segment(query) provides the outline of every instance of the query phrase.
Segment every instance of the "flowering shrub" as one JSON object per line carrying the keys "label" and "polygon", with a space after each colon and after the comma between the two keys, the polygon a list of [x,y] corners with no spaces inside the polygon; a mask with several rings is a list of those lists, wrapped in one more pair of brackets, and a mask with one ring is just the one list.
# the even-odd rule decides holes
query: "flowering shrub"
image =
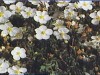
{"label": "flowering shrub", "polygon": [[40,1],[24,0],[0,0],[0,74],[3,75],[26,75],[36,74],[57,75],[99,75],[100,73],[100,2],[86,1],[74,1],[76,2],[70,1],[57,1],[53,0],[47,1],[38,0]]}

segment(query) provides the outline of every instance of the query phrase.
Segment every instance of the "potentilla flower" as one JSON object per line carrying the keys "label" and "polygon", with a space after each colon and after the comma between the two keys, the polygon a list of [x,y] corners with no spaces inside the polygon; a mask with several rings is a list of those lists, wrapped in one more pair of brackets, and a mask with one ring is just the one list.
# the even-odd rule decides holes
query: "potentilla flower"
{"label": "potentilla flower", "polygon": [[16,65],[14,66],[13,66],[9,68],[8,67],[8,71],[9,75],[24,75],[27,71],[27,69],[26,68],[20,67]]}
{"label": "potentilla flower", "polygon": [[14,4],[10,5],[9,9],[10,8],[13,12],[19,13],[25,9],[26,8],[23,4],[22,2],[18,2],[18,4],[17,2],[15,6]]}
{"label": "potentilla flower", "polygon": [[64,25],[64,21],[59,19],[55,21],[57,22],[52,25],[56,26],[52,29],[56,30],[60,28],[66,27]]}
{"label": "potentilla flower", "polygon": [[4,37],[8,35],[9,34],[11,36],[15,36],[18,31],[18,28],[17,27],[13,27],[13,26],[10,22],[8,23],[3,24],[5,25],[0,25],[0,29],[2,30],[1,35],[2,36]]}
{"label": "potentilla flower", "polygon": [[9,67],[9,62],[4,59],[0,59],[0,74],[6,73]]}
{"label": "potentilla flower", "polygon": [[36,10],[29,7],[26,7],[24,11],[21,12],[21,15],[25,18],[34,17],[35,12]]}
{"label": "potentilla flower", "polygon": [[100,44],[100,36],[93,36],[91,37],[92,41],[99,42]]}
{"label": "potentilla flower", "polygon": [[3,0],[5,4],[15,3],[17,1],[15,0]]}
{"label": "potentilla flower", "polygon": [[20,60],[20,58],[25,58],[26,56],[26,52],[25,54],[26,50],[24,48],[16,47],[15,46],[14,50],[11,51],[11,53],[13,56],[14,60]]}
{"label": "potentilla flower", "polygon": [[48,1],[41,1],[37,0],[39,1],[35,0],[27,0],[30,2],[34,5],[38,5],[38,7],[39,7],[41,3],[48,9],[49,6]]}
{"label": "potentilla flower", "polygon": [[91,22],[92,24],[97,25],[100,23],[100,11],[96,11],[92,13],[91,12],[90,17],[93,18]]}
{"label": "potentilla flower", "polygon": [[3,23],[8,21],[8,18],[13,14],[11,12],[6,9],[6,7],[2,6],[0,6],[0,23]]}
{"label": "potentilla flower", "polygon": [[40,27],[35,29],[36,34],[35,37],[40,40],[43,39],[47,40],[48,39],[50,38],[50,34],[51,36],[53,32],[52,29],[49,29],[45,26],[44,25],[40,26]]}
{"label": "potentilla flower", "polygon": [[57,6],[62,7],[66,6],[67,4],[68,6],[68,1],[58,1],[57,4]]}
{"label": "potentilla flower", "polygon": [[67,20],[67,18],[73,19],[76,19],[77,15],[77,11],[76,13],[73,9],[65,9],[64,12],[64,16]]}
{"label": "potentilla flower", "polygon": [[33,0],[27,0],[30,2],[34,5],[38,5],[40,2],[41,1]]}
{"label": "potentilla flower", "polygon": [[76,3],[69,3],[69,5],[67,7],[71,9],[75,9],[79,8],[78,3],[74,2]]}
{"label": "potentilla flower", "polygon": [[69,31],[69,29],[65,28],[59,28],[58,31],[54,31],[54,33],[53,34],[57,37],[55,38],[60,39],[69,40],[70,38],[71,37],[67,34]]}
{"label": "potentilla flower", "polygon": [[34,17],[34,20],[42,24],[46,24],[47,22],[48,21],[52,18],[48,15],[47,11],[42,11],[44,12],[40,11],[36,11],[36,13]]}
{"label": "potentilla flower", "polygon": [[94,48],[99,48],[100,50],[100,43],[96,41],[92,40],[94,41],[87,41],[82,44],[85,46],[90,46]]}
{"label": "potentilla flower", "polygon": [[88,10],[92,10],[93,6],[91,5],[93,4],[92,1],[79,1],[78,5],[79,7],[80,8],[81,8],[86,11]]}
{"label": "potentilla flower", "polygon": [[10,37],[12,41],[16,39],[22,39],[23,37],[23,33],[20,27],[19,29],[18,27],[17,32],[15,36],[12,36]]}

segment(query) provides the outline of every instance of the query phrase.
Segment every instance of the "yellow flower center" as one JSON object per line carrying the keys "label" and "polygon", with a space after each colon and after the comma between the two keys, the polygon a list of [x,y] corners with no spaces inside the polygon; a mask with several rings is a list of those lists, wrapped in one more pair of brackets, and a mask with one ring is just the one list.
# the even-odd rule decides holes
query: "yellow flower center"
{"label": "yellow flower center", "polygon": [[15,54],[19,55],[22,53],[18,52]]}
{"label": "yellow flower center", "polygon": [[65,4],[65,2],[57,2],[60,4]]}
{"label": "yellow flower center", "polygon": [[63,32],[62,31],[61,36],[64,36],[65,33]]}
{"label": "yellow flower center", "polygon": [[85,6],[89,5],[85,2],[82,4]]}
{"label": "yellow flower center", "polygon": [[97,37],[96,40],[99,41],[100,41],[100,37]]}
{"label": "yellow flower center", "polygon": [[68,12],[68,15],[71,15],[69,16],[73,15],[73,12]]}
{"label": "yellow flower center", "polygon": [[3,63],[0,63],[0,68],[2,64]]}
{"label": "yellow flower center", "polygon": [[8,27],[7,31],[8,29],[8,32],[11,32],[12,31],[12,27]]}
{"label": "yellow flower center", "polygon": [[45,31],[42,31],[41,34],[44,35],[46,34]]}
{"label": "yellow flower center", "polygon": [[22,10],[18,7],[17,6],[16,10],[18,13]]}
{"label": "yellow flower center", "polygon": [[100,21],[100,16],[97,16],[96,19]]}
{"label": "yellow flower center", "polygon": [[76,4],[75,2],[74,7],[77,8],[78,6],[77,2]]}
{"label": "yellow flower center", "polygon": [[20,74],[20,71],[18,70],[13,71],[16,73],[14,74]]}
{"label": "yellow flower center", "polygon": [[44,16],[41,15],[40,17],[39,15],[40,19],[44,19]]}
{"label": "yellow flower center", "polygon": [[29,17],[32,13],[31,12],[27,12],[27,14]]}
{"label": "yellow flower center", "polygon": [[0,12],[0,17],[2,17],[4,15],[3,12]]}

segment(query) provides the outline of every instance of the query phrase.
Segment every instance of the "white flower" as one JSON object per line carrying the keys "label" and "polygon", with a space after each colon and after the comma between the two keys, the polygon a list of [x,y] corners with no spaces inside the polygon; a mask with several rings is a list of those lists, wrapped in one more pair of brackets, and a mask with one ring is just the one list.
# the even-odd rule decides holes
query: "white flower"
{"label": "white flower", "polygon": [[90,17],[93,18],[91,22],[92,24],[97,25],[100,23],[100,11],[96,12],[96,11],[92,13],[91,12]]}
{"label": "white flower", "polygon": [[66,28],[59,28],[58,31],[54,31],[54,33],[53,34],[57,37],[55,38],[60,39],[69,40],[70,38],[70,37],[67,33],[70,31]]}
{"label": "white flower", "polygon": [[44,12],[38,11],[36,11],[36,15],[34,16],[34,20],[42,24],[46,24],[47,22],[48,21],[52,18],[48,15],[47,11],[42,11]]}
{"label": "white flower", "polygon": [[77,15],[77,11],[76,13],[73,9],[65,9],[64,12],[65,19],[66,18],[76,19]]}
{"label": "white flower", "polygon": [[84,29],[83,25],[81,24],[79,24],[79,27],[77,33],[82,33]]}
{"label": "white flower", "polygon": [[14,50],[11,51],[11,55],[12,54],[14,59],[16,60],[20,60],[20,58],[25,58],[26,56],[25,52],[26,52],[24,48],[16,47],[15,46]]}
{"label": "white flower", "polygon": [[13,66],[9,68],[8,67],[8,71],[9,75],[24,75],[25,72],[26,74],[27,70],[28,69],[21,67],[20,67],[16,65],[14,66]]}
{"label": "white flower", "polygon": [[13,26],[10,22],[3,25],[0,25],[0,29],[2,30],[1,35],[2,36],[4,37],[8,35],[9,34],[11,36],[15,36],[18,30],[18,28],[17,27],[13,27]]}
{"label": "white flower", "polygon": [[23,35],[21,28],[19,28],[18,27],[17,32],[15,36],[11,36],[11,40],[20,39],[22,39]]}
{"label": "white flower", "polygon": [[8,21],[8,19],[12,14],[10,11],[6,10],[6,8],[4,6],[0,6],[0,23],[4,23],[4,22]]}
{"label": "white flower", "polygon": [[39,27],[40,28],[35,29],[36,34],[35,37],[40,40],[43,39],[45,39],[46,40],[50,38],[50,34],[51,36],[53,32],[52,29],[49,29],[45,26],[43,25]]}
{"label": "white flower", "polygon": [[25,8],[25,10],[21,12],[22,16],[25,18],[34,17],[35,12],[36,10],[29,7]]}
{"label": "white flower", "polygon": [[86,41],[87,42],[83,43],[83,45],[88,46],[90,46],[94,48],[99,48],[100,50],[100,43],[96,41],[93,40],[88,42]]}
{"label": "white flower", "polygon": [[99,42],[100,44],[100,36],[93,36],[91,37],[92,41]]}
{"label": "white flower", "polygon": [[52,25],[56,26],[52,29],[56,30],[60,28],[66,27],[62,24],[64,24],[64,21],[63,20],[59,20],[59,19],[55,21],[57,22]]}
{"label": "white flower", "polygon": [[5,73],[6,73],[9,67],[9,62],[4,59],[0,59],[0,74]]}
{"label": "white flower", "polygon": [[5,4],[15,3],[17,1],[15,0],[3,0]]}
{"label": "white flower", "polygon": [[71,9],[74,9],[79,8],[78,3],[74,2],[76,3],[69,3],[69,5],[67,7]]}
{"label": "white flower", "polygon": [[49,5],[47,0],[45,1],[33,0],[27,0],[30,2],[34,5],[38,5],[38,7],[39,7],[41,3],[48,9]]}
{"label": "white flower", "polygon": [[87,11],[88,10],[92,10],[93,6],[92,8],[92,1],[79,1],[78,6],[84,10]]}
{"label": "white flower", "polygon": [[30,2],[34,5],[38,5],[40,2],[41,1],[33,0],[27,0]]}
{"label": "white flower", "polygon": [[57,6],[62,7],[66,6],[67,4],[68,6],[68,1],[58,1],[57,4]]}
{"label": "white flower", "polygon": [[18,2],[18,4],[17,2],[15,6],[14,4],[10,5],[10,7],[9,8],[14,12],[20,13],[22,11],[26,8],[23,4],[22,2]]}

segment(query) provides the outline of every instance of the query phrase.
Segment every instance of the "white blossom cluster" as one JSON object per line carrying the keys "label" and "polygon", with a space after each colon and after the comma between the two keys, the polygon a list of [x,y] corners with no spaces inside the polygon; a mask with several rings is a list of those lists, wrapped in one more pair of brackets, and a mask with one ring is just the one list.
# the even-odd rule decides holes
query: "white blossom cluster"
{"label": "white blossom cluster", "polygon": [[[22,31],[21,27],[16,27],[10,22],[9,18],[14,15],[21,15],[23,18],[24,19],[32,18],[34,21],[40,24],[40,26],[34,30],[35,32],[34,37],[39,40],[47,40],[51,38],[51,36],[53,36],[58,40],[65,40],[63,41],[68,42],[70,39],[71,38],[69,32],[70,34],[71,30],[70,28],[67,28],[66,24],[65,26],[65,21],[66,19],[71,20],[72,23],[71,26],[75,26],[76,25],[75,21],[80,21],[78,20],[83,19],[87,16],[84,14],[80,14],[75,10],[80,9],[81,9],[85,11],[86,12],[93,9],[93,2],[91,1],[81,1],[73,3],[71,3],[67,1],[61,1],[57,2],[57,6],[60,8],[65,7],[64,11],[63,12],[63,19],[55,19],[54,18],[54,17],[49,15],[48,9],[50,6],[48,2],[43,1],[39,2],[41,1],[28,0],[31,4],[36,5],[39,7],[40,7],[41,2],[45,5],[47,10],[43,10],[43,11],[35,9],[35,8],[28,7],[23,4],[23,2],[15,2],[18,0],[3,0],[5,4],[8,4],[9,6],[9,8],[7,8],[4,6],[0,6],[0,29],[1,33],[0,34],[2,37],[6,37],[9,36],[9,37],[12,41],[18,39],[22,39],[23,37],[23,29]],[[7,73],[8,71],[9,75],[25,75],[23,74],[27,72],[27,69],[23,67],[16,65],[11,66],[10,62],[3,58],[0,58],[0,74]],[[26,54],[26,50],[24,48],[16,47],[11,51],[12,58],[16,61],[20,61],[22,59],[27,57]],[[89,12],[89,18],[91,18],[91,24],[95,25],[99,25],[100,23],[100,10],[96,11],[92,11],[90,14]],[[94,44],[91,46],[100,46],[100,36],[91,36],[92,41],[90,41]],[[84,25],[83,24],[79,24],[78,28],[77,33],[80,34],[82,33],[84,29]],[[53,24],[53,29],[52,26],[47,26],[47,23],[51,20],[52,20],[53,18],[55,22]],[[85,45],[91,44],[87,42],[86,41]],[[4,49],[3,46],[2,49],[0,49],[1,52]],[[59,17],[58,15],[57,17]]]}

